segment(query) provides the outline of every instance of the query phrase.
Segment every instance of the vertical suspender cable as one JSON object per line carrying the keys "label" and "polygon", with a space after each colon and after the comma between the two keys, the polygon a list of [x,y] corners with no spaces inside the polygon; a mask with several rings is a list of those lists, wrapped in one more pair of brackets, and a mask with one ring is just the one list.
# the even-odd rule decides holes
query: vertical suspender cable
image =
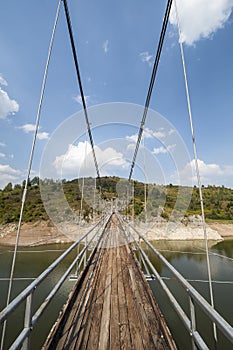
{"label": "vertical suspender cable", "polygon": [[135,189],[134,185],[135,187],[134,182],[133,180],[132,193],[132,199],[133,203],[132,208],[132,223],[134,226],[134,221],[135,213],[134,208],[135,200],[134,195],[135,197]]}
{"label": "vertical suspender cable", "polygon": [[151,97],[155,80],[159,62],[163,45],[164,40],[167,26],[171,9],[172,4],[172,0],[168,0],[165,14],[159,41],[156,55],[152,72],[150,83],[146,100],[142,119],[138,135],[138,137],[132,161],[131,166],[129,177],[129,181],[131,180],[136,160],[137,155],[141,140],[143,131],[149,107]]}
{"label": "vertical suspender cable", "polygon": [[81,195],[80,211],[79,220],[79,222],[80,224],[83,216],[83,203],[84,187],[84,175],[82,179]]}
{"label": "vertical suspender cable", "polygon": [[68,7],[67,0],[63,0],[64,5],[65,13],[70,39],[73,56],[76,70],[81,97],[83,108],[86,124],[87,129],[91,145],[93,158],[99,184],[100,188],[101,186],[100,174],[99,170],[96,156],[94,147],[94,143],[92,135],[89,121],[88,116],[86,103],[82,85],[81,76],[79,68],[78,59],[76,51],[74,39],[69,11]]}
{"label": "vertical suspender cable", "polygon": [[[81,223],[82,216],[83,212],[83,205],[84,189],[85,182],[84,178],[84,174],[82,179],[81,196],[81,201],[80,210],[79,223]],[[84,161],[84,168],[86,171],[85,167],[86,169],[86,164],[87,148],[87,132],[86,134],[85,146]]]}
{"label": "vertical suspender cable", "polygon": [[[23,193],[20,214],[17,231],[16,238],[14,253],[13,255],[9,282],[6,306],[8,306],[10,301],[12,288],[13,278],[15,266],[17,252],[19,241],[23,214],[26,197],[27,191],[31,170],[34,153],[37,136],[39,126],[41,111],[44,94],[46,83],[49,65],[52,51],[55,34],[59,16],[61,4],[61,0],[59,0],[53,29],[50,41],[47,59],[43,79],[39,103],[37,113],[36,119],[35,130],[31,150],[28,166],[26,179]],[[6,328],[6,322],[5,320],[3,327],[1,343],[0,349],[3,350],[5,336]]]}
{"label": "vertical suspender cable", "polygon": [[[143,132],[143,162],[144,180],[144,202],[145,220],[147,236],[147,240],[148,238],[148,229],[147,224],[148,220],[147,205],[147,182],[148,182],[146,174],[146,167],[145,150],[145,135]],[[147,257],[149,254],[149,250],[147,245],[146,249]],[[141,245],[140,246],[141,248]]]}
{"label": "vertical suspender cable", "polygon": [[[87,149],[87,132],[86,134],[85,150],[85,152],[84,167],[86,171],[86,165]],[[83,175],[82,191],[82,210],[83,208],[83,204],[84,190],[85,181],[84,183],[84,177]],[[86,266],[87,258],[87,250],[85,250],[84,265],[85,266]],[[88,243],[87,239],[88,240],[87,236],[86,235],[85,242],[85,247],[87,247]]]}
{"label": "vertical suspender cable", "polygon": [[[190,123],[194,154],[195,164],[195,168],[196,172],[199,191],[201,209],[202,219],[203,230],[205,242],[205,246],[207,262],[208,275],[209,283],[209,287],[210,299],[212,307],[214,308],[214,303],[213,290],[210,263],[208,245],[208,240],[206,226],[204,210],[203,198],[201,182],[199,167],[198,162],[197,150],[195,138],[195,134],[194,130],[192,113],[188,82],[187,77],[185,60],[183,46],[181,38],[181,29],[176,0],[174,0],[175,9],[178,29],[179,36],[179,40],[182,62],[183,70],[185,85],[186,94],[188,109]],[[217,336],[216,325],[217,324],[213,323],[213,330],[214,334],[215,346],[217,349]]]}
{"label": "vertical suspender cable", "polygon": [[94,179],[94,186],[93,201],[93,220],[94,222],[94,217],[96,209],[96,176]]}
{"label": "vertical suspender cable", "polygon": [[147,225],[147,184],[146,167],[145,150],[145,136],[143,132],[143,163],[144,179],[144,202],[145,218],[145,222]]}

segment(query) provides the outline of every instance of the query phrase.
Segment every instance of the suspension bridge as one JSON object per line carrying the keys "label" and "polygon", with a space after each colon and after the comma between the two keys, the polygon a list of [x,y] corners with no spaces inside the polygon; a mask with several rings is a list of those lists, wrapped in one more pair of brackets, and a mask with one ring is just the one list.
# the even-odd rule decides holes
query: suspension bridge
{"label": "suspension bridge", "polygon": [[[214,345],[218,350],[218,335],[222,333],[232,347],[233,341],[233,328],[214,308],[211,274],[209,259],[203,203],[194,132],[182,42],[180,41],[184,75],[194,151],[202,214],[203,232],[206,244],[206,253],[209,278],[210,303],[203,298],[197,291],[132,224],[122,216],[116,205],[112,206],[111,210],[103,210],[103,216],[94,226],[75,242],[44,271],[16,297],[12,301],[11,294],[17,251],[24,208],[35,146],[52,47],[60,9],[63,3],[78,82],[82,101],[85,120],[98,182],[101,191],[101,180],[97,157],[82,84],[81,77],[67,0],[59,0],[41,92],[41,96],[36,121],[36,130],[34,136],[25,185],[12,265],[6,306],[0,313],[0,321],[2,328],[1,350],[5,349],[5,335],[9,319],[14,317],[15,310],[20,309],[24,317],[23,326],[17,337],[10,344],[9,349],[31,349],[30,342],[35,326],[61,287],[69,277],[76,281],[66,303],[62,309],[44,344],[42,349],[176,349],[176,344],[150,288],[147,279],[156,279],[169,301],[180,318],[190,338],[193,349],[209,349],[196,320],[196,309],[201,309],[212,324]],[[172,4],[172,0],[168,0],[146,100],[131,165],[128,181],[132,180],[133,173],[143,134],[150,101]],[[142,247],[142,242],[166,267],[183,288],[186,294],[189,306],[188,314],[181,306],[150,260],[149,256]],[[69,266],[38,307],[34,303],[34,295],[36,290],[45,284],[50,275],[69,254],[75,251],[77,247],[81,247]]]}

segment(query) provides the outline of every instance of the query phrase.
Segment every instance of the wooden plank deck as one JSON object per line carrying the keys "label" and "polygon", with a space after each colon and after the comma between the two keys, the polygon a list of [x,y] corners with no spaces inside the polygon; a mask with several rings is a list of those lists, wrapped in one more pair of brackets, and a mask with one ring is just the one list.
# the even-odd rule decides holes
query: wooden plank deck
{"label": "wooden plank deck", "polygon": [[113,214],[107,225],[99,248],[95,253],[91,262],[83,272],[75,285],[67,303],[58,319],[43,348],[44,350],[59,349],[88,349],[92,350],[99,349],[108,349],[112,350],[123,349],[177,349],[162,315],[132,250],[125,240],[124,234],[116,215]]}

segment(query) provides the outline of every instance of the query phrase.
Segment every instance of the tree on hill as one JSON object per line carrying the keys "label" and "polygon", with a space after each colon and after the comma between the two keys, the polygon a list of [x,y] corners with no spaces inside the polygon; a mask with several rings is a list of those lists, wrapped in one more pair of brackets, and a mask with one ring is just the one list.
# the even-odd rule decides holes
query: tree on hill
{"label": "tree on hill", "polygon": [[[132,215],[133,212],[137,216],[143,219],[150,216],[151,220],[161,215],[165,220],[169,220],[171,214],[176,209],[178,217],[186,203],[181,202],[177,205],[178,186],[171,184],[165,186],[149,184],[145,185],[138,181],[131,181],[134,185],[134,199],[131,198],[126,208],[122,207],[122,214]],[[210,220],[233,220],[233,190],[225,187],[212,186],[202,187],[205,213],[206,218]],[[14,187],[10,181],[0,193],[0,223],[17,222],[19,215],[23,191],[23,186],[16,184]],[[52,179],[43,179],[43,186],[48,186],[48,199],[53,197],[57,190],[62,188],[67,201],[74,212],[79,213],[81,208],[81,187],[82,179],[64,180],[59,182]],[[39,177],[34,177],[29,183],[23,219],[25,221],[48,220],[41,197],[39,185],[40,180]],[[119,198],[118,191],[119,181],[125,180],[117,177],[104,177],[100,179],[102,184],[101,193],[102,197],[106,200],[105,204],[110,203],[112,199]],[[92,204],[92,197],[95,192],[100,190],[93,191],[94,187],[95,179],[91,178],[85,178],[85,184],[84,188],[86,195],[82,204],[82,211],[86,219],[90,217],[90,213],[93,213]],[[186,213],[186,217],[194,215],[200,215],[201,211],[198,187],[193,187],[191,201]],[[144,204],[145,196],[145,187],[146,191],[147,205]],[[147,207],[147,216],[144,212],[145,207]],[[96,212],[100,209],[96,207]],[[56,205],[53,209],[56,210]],[[183,190],[185,193],[185,186]]]}
{"label": "tree on hill", "polygon": [[3,190],[5,192],[9,192],[13,190],[13,186],[11,182],[9,182],[5,187]]}

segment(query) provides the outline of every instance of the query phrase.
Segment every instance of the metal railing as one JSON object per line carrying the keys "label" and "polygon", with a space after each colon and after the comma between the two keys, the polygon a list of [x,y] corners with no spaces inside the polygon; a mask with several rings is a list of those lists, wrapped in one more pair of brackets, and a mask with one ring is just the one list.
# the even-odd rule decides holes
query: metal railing
{"label": "metal railing", "polygon": [[[123,223],[122,218],[121,221],[124,226],[126,237],[134,237],[130,229],[131,229],[136,233],[138,237],[135,241],[136,244],[142,259],[142,262],[147,265],[159,283],[183,323],[191,338],[193,349],[210,349],[197,329],[196,324],[196,306],[197,304],[210,320],[210,321],[216,325],[218,330],[222,332],[229,341],[233,344],[233,327],[215,310],[193,286],[177,271],[155,247],[144,237],[139,233],[137,229],[130,224]],[[138,241],[142,240],[160,260],[169,271],[174,275],[176,280],[181,284],[189,298],[190,318],[188,316],[174,296],[150,260]],[[215,348],[218,348],[218,344],[215,344]]]}
{"label": "metal railing", "polygon": [[[109,214],[99,222],[90,230],[74,243],[43,272],[27,287],[14,299],[10,303],[7,307],[0,312],[0,324],[6,322],[16,309],[18,309],[26,300],[25,307],[24,326],[20,333],[11,345],[9,349],[14,350],[21,347],[24,350],[30,349],[30,338],[34,327],[43,313],[46,309],[51,301],[70,274],[74,268],[79,269],[84,260],[84,256],[91,244],[96,240],[94,247],[87,263],[90,261],[94,252],[98,246],[100,241],[98,238],[99,234],[101,236],[109,219]],[[74,259],[67,269],[47,296],[34,314],[33,313],[33,296],[35,291],[46,279],[59,264],[81,243],[83,243],[86,238],[90,236],[90,234],[93,234],[83,248]]]}
{"label": "metal railing", "polygon": [[[132,226],[123,222],[122,217],[118,214],[121,223],[127,239],[132,242],[132,236],[141,256],[141,260],[148,274],[148,268],[159,283],[188,332],[191,338],[193,349],[209,349],[206,343],[196,327],[196,306],[198,305],[200,308],[225,336],[233,345],[233,328],[201,295],[165,258],[155,247]],[[88,248],[95,241],[92,252],[87,263],[91,260],[94,253],[100,242],[100,239],[96,239],[98,235],[102,236],[102,234],[110,216],[104,218],[96,225],[72,245],[59,257],[37,278],[27,287],[4,309],[0,313],[0,323],[4,323],[22,303],[26,301],[25,306],[24,326],[22,330],[10,347],[11,350],[21,348],[24,350],[30,349],[30,338],[34,327],[49,304],[74,268],[79,269],[84,260],[84,255]],[[37,310],[33,315],[33,295],[35,290],[68,255],[95,230],[96,231],[75,258],[50,292]],[[189,298],[190,315],[188,316],[174,296],[142,248],[140,242],[141,239],[149,248],[153,252],[175,277],[176,280],[181,284]],[[138,238],[136,241],[131,229],[135,232]]]}

